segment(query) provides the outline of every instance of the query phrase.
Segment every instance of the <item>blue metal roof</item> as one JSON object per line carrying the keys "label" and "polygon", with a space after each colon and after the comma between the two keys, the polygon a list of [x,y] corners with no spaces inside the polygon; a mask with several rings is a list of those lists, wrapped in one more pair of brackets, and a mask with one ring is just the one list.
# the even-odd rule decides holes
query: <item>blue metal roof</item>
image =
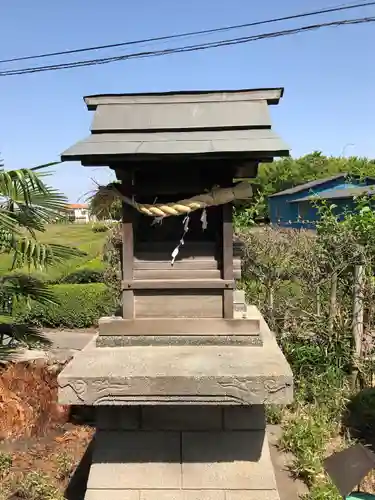
{"label": "blue metal roof", "polygon": [[322,199],[339,199],[352,198],[357,196],[370,195],[375,195],[375,186],[364,186],[354,187],[350,186],[346,189],[332,189],[324,191],[319,193],[313,194],[296,199],[289,201],[292,203],[307,201],[312,201]]}

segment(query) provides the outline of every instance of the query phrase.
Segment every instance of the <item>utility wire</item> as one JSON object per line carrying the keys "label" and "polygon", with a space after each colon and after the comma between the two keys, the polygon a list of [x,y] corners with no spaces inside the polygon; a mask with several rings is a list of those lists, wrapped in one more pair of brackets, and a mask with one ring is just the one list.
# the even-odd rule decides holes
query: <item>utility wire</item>
{"label": "utility wire", "polygon": [[64,63],[53,65],[41,66],[10,70],[0,72],[0,76],[9,76],[27,74],[48,71],[90,66],[103,64],[130,59],[135,59],[161,56],[176,53],[181,53],[205,50],[212,48],[242,44],[265,39],[281,37],[328,27],[369,23],[375,22],[375,17],[364,17],[366,18],[349,19],[312,25],[286,30],[265,33],[249,36],[191,45],[184,46],[160,50],[139,52],[125,54],[120,56],[116,56]]}
{"label": "utility wire", "polygon": [[302,18],[311,16],[337,12],[369,6],[375,6],[375,1],[374,1],[345,5],[308,12],[300,14],[296,14],[282,17],[242,24],[204,30],[198,31],[187,32],[179,34],[163,36],[151,38],[129,41],[119,43],[96,46],[81,48],[70,50],[18,57],[0,60],[0,64],[3,63],[17,62],[27,60],[75,54],[92,51],[136,45],[154,42],[170,40],[194,36],[206,35],[228,31],[237,29],[253,27],[272,23]]}

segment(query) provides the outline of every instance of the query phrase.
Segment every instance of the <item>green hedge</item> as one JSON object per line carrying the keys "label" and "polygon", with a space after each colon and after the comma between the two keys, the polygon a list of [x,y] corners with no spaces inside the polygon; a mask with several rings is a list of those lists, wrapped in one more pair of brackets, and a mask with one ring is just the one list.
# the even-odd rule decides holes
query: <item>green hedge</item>
{"label": "green hedge", "polygon": [[105,269],[105,265],[101,258],[95,258],[73,269],[69,269],[69,271],[64,273],[56,280],[52,284],[80,284],[99,283],[103,283],[104,279],[103,275]]}
{"label": "green hedge", "polygon": [[97,223],[92,226],[92,231],[96,233],[99,233],[106,232],[109,230],[109,226],[103,223]]}
{"label": "green hedge", "polygon": [[92,269],[88,269],[82,268],[83,269],[78,269],[74,272],[71,273],[60,280],[60,284],[80,284],[99,283],[103,283],[104,279],[104,275],[103,271],[97,271]]}
{"label": "green hedge", "polygon": [[110,315],[114,313],[115,305],[112,296],[105,284],[99,283],[92,283],[88,284],[62,284],[52,286],[58,305],[51,304],[45,305],[33,302],[30,309],[25,304],[19,303],[15,308],[14,313],[14,317],[17,322],[25,322],[35,325],[53,328],[85,328],[97,325],[98,319],[102,316]]}
{"label": "green hedge", "polygon": [[74,270],[78,271],[84,269],[89,269],[95,271],[104,271],[105,267],[105,265],[101,257],[97,257],[95,258],[90,260],[79,266]]}

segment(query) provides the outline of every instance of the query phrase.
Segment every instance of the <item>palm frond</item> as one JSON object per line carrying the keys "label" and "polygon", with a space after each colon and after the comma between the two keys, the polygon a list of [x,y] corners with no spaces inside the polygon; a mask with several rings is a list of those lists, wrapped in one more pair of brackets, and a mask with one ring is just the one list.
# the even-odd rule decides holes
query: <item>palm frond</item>
{"label": "palm frond", "polygon": [[31,190],[36,190],[41,193],[47,194],[48,188],[37,173],[29,169],[7,170],[0,169],[0,191],[1,195],[11,201],[13,200],[22,199],[28,204],[32,204],[31,195]]}
{"label": "palm frond", "polygon": [[[2,323],[0,326],[0,336],[3,340],[0,344],[4,348],[8,348],[10,354],[15,347],[25,346],[30,347],[34,346],[36,344],[41,344],[45,346],[50,346],[52,343],[39,329],[34,326],[25,324],[9,323]],[[1,357],[1,350],[0,355]]]}
{"label": "palm frond", "polygon": [[46,176],[51,175],[51,172],[40,172],[41,170],[57,165],[61,163],[61,161],[54,161],[56,162],[51,162],[44,164],[39,165],[31,168],[30,170],[31,170],[34,172],[38,172],[39,177],[41,175]]}
{"label": "palm frond", "polygon": [[63,219],[67,211],[67,201],[66,197],[56,190],[49,188],[47,193],[31,192],[31,196],[32,204],[25,203],[24,200],[16,200],[13,204],[13,209],[12,216],[22,228],[26,228],[31,234],[35,235],[34,231],[44,232],[47,224],[56,222],[61,219]]}
{"label": "palm frond", "polygon": [[[14,218],[12,212],[6,209],[2,208],[0,208],[0,230],[4,230],[4,231],[13,233],[14,232],[19,234],[20,230],[17,222]],[[1,196],[1,191],[0,194]]]}
{"label": "palm frond", "polygon": [[6,307],[9,300],[11,298],[18,300],[24,299],[33,300],[43,303],[57,304],[58,303],[52,290],[46,283],[32,275],[19,273],[4,275],[0,279],[0,309],[3,303],[3,311],[6,312]]}
{"label": "palm frond", "polygon": [[15,211],[19,205],[36,206],[45,208],[49,210],[53,210],[55,211],[67,209],[67,197],[57,190],[49,186],[44,185],[42,190],[28,182],[25,182],[22,189],[15,188],[10,194],[6,193],[2,193],[6,200],[2,202],[2,207],[10,211]]}
{"label": "palm frond", "polygon": [[11,246],[11,251],[13,254],[13,262],[12,269],[18,268],[27,265],[29,268],[34,267],[40,269],[59,263],[71,258],[83,256],[87,254],[77,248],[56,244],[48,244],[42,243],[32,238],[22,237],[18,237],[12,239]]}

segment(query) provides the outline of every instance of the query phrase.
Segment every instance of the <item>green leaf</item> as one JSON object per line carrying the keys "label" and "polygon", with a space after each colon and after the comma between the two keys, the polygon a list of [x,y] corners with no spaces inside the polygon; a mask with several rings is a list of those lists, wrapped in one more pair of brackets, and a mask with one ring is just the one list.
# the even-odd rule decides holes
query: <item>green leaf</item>
{"label": "green leaf", "polygon": [[[31,326],[26,324],[1,323],[0,326],[0,336],[5,339],[7,343],[0,344],[0,347],[8,348],[9,354],[13,353],[14,346],[18,346],[22,345],[30,347],[31,346],[38,343],[47,346],[51,345],[51,341],[39,330],[35,326]],[[1,349],[0,351],[0,359],[1,357]]]}

